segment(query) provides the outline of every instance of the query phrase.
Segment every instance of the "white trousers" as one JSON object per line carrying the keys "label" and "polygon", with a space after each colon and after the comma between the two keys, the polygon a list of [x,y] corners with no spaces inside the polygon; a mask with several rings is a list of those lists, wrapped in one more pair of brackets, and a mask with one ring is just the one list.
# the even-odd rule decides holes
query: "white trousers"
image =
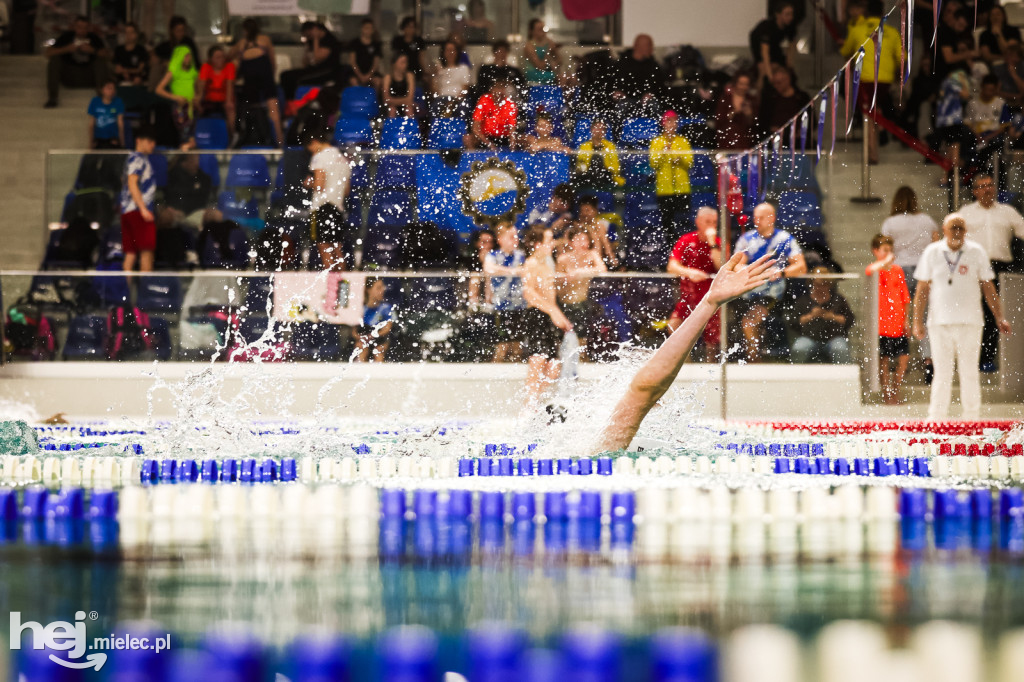
{"label": "white trousers", "polygon": [[927,328],[930,339],[934,371],[928,415],[930,420],[941,420],[947,417],[951,401],[954,363],[959,373],[962,419],[977,419],[980,413],[981,399],[979,364],[983,325],[957,325],[929,324]]}

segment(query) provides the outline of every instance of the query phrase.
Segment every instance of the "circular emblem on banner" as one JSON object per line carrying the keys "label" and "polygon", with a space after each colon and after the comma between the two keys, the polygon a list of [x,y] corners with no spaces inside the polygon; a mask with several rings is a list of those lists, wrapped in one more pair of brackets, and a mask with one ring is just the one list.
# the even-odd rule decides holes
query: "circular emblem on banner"
{"label": "circular emblem on banner", "polygon": [[463,204],[463,212],[479,224],[492,226],[503,221],[512,220],[519,214],[525,211],[525,199],[529,192],[526,175],[510,161],[502,161],[496,158],[492,158],[485,161],[474,162],[469,171],[463,174],[458,194]]}

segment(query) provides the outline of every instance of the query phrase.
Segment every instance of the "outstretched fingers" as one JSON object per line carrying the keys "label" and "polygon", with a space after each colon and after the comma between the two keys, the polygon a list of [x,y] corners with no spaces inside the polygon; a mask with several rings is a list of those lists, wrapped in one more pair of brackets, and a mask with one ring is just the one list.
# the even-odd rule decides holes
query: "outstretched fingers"
{"label": "outstretched fingers", "polygon": [[770,269],[778,262],[776,258],[773,258],[768,255],[765,255],[755,261],[748,266],[749,273],[751,277],[759,276],[767,272],[769,275],[775,272]]}
{"label": "outstretched fingers", "polygon": [[736,251],[722,267],[721,270],[726,271],[735,271],[742,263],[744,255],[743,251]]}

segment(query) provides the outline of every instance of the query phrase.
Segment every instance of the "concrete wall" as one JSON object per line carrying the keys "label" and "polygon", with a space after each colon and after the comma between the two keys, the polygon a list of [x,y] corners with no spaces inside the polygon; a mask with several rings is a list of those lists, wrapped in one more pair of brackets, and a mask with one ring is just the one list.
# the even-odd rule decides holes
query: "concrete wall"
{"label": "concrete wall", "polygon": [[723,47],[742,46],[747,44],[749,31],[766,15],[766,3],[762,0],[728,0],[724,3],[720,0],[643,0],[624,2],[621,13],[623,41],[628,44],[637,33],[647,33],[653,37],[655,44],[690,44],[701,47]]}

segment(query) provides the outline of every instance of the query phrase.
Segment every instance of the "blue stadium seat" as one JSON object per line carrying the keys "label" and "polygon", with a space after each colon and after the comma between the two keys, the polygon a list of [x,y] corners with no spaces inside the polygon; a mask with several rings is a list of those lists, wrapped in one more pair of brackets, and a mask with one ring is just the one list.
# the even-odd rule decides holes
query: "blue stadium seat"
{"label": "blue stadium seat", "polygon": [[572,143],[573,148],[578,148],[590,139],[592,118],[584,116],[578,116],[575,121]]}
{"label": "blue stadium seat", "polygon": [[615,211],[615,198],[612,192],[604,191],[596,191],[592,193],[598,199],[598,211],[603,214],[606,213],[610,213]]}
{"label": "blue stadium seat", "polygon": [[170,361],[173,351],[172,342],[169,325],[166,319],[158,317],[150,317],[150,336],[152,347],[157,360],[164,361]]}
{"label": "blue stadium seat", "polygon": [[820,195],[820,189],[814,171],[813,163],[809,154],[795,154],[792,159],[790,154],[784,151],[778,157],[766,159],[765,164],[766,186],[767,190],[777,192],[788,190],[808,190]]}
{"label": "blue stadium seat", "polygon": [[137,286],[137,308],[147,312],[157,311],[161,312],[180,313],[182,305],[182,293],[180,283],[177,277],[153,276],[149,277],[140,277]]}
{"label": "blue stadium seat", "polygon": [[152,167],[154,180],[157,187],[160,188],[166,187],[168,179],[168,159],[162,154],[154,153],[149,155],[149,160]]}
{"label": "blue stadium seat", "polygon": [[392,150],[419,150],[422,145],[418,123],[414,117],[397,117],[388,119],[384,123],[381,136],[381,148]]}
{"label": "blue stadium seat", "polygon": [[635,149],[648,148],[650,141],[660,134],[660,127],[657,120],[653,118],[637,118],[635,119],[629,119],[624,122],[620,138],[620,143],[624,146]]}
{"label": "blue stadium seat", "polygon": [[363,269],[377,269],[386,270],[398,268],[400,260],[403,228],[399,226],[377,223],[371,223],[367,225],[362,247],[363,251],[362,264]]}
{"label": "blue stadium seat", "polygon": [[455,281],[451,278],[442,277],[422,278],[410,278],[405,288],[402,309],[422,313],[434,311],[449,313],[456,309],[456,298]]}
{"label": "blue stadium seat", "polygon": [[335,125],[333,141],[335,145],[367,145],[372,143],[373,139],[373,133],[372,128],[368,119],[359,117],[351,117],[341,116]]}
{"label": "blue stadium seat", "polygon": [[280,339],[282,331],[280,323],[261,314],[251,315],[240,322],[239,329],[239,334],[246,344],[252,344],[261,338],[265,332],[269,329],[275,341]]}
{"label": "blue stadium seat", "polygon": [[[93,287],[99,297],[101,305],[108,307],[126,304],[130,299],[130,293],[127,278],[122,275],[114,275],[110,276],[98,276],[93,278]],[[122,263],[118,260],[99,263],[95,268],[99,271],[122,271]]]}
{"label": "blue stadium seat", "polygon": [[377,94],[373,87],[364,87],[352,86],[344,89],[341,96],[340,113],[343,118],[360,118],[368,120],[376,116],[378,109]]}
{"label": "blue stadium seat", "polygon": [[259,211],[258,202],[254,199],[247,201],[239,199],[232,190],[224,190],[218,194],[217,208],[223,213],[225,219],[229,220],[233,220],[237,222],[254,219],[259,217]]}
{"label": "blue stadium seat", "polygon": [[202,154],[200,157],[200,169],[210,177],[212,186],[215,188],[220,187],[221,179],[219,162],[215,154]]}
{"label": "blue stadium seat", "polygon": [[243,302],[243,306],[250,314],[255,313],[264,313],[267,308],[267,303],[271,300],[273,289],[272,278],[268,277],[249,277],[247,280],[247,287]]}
{"label": "blue stadium seat", "polygon": [[370,167],[365,157],[362,156],[358,159],[353,161],[351,169],[350,186],[350,190],[354,191],[370,187],[370,175],[369,171]]}
{"label": "blue stadium seat", "polygon": [[465,120],[450,118],[438,118],[431,123],[427,146],[434,150],[457,149],[463,148],[463,138],[467,130],[467,124]]}
{"label": "blue stadium seat", "polygon": [[288,147],[283,150],[277,169],[275,180],[275,187],[282,188],[290,186],[301,185],[308,173],[308,169],[311,156],[307,150],[301,147]]}
{"label": "blue stadium seat", "polygon": [[623,220],[626,228],[656,227],[661,225],[661,216],[654,193],[638,192],[626,193]]}
{"label": "blue stadium seat", "polygon": [[76,316],[69,321],[66,341],[63,350],[63,359],[70,360],[104,359],[106,355],[105,347],[106,327],[106,317],[94,315],[90,316]]}
{"label": "blue stadium seat", "polygon": [[530,87],[528,98],[528,109],[530,113],[534,114],[539,111],[543,110],[553,114],[561,114],[564,109],[564,97],[561,87],[550,85],[536,85]]}
{"label": "blue stadium seat", "polygon": [[709,156],[705,154],[695,154],[692,158],[692,164],[689,170],[689,176],[692,191],[698,191],[703,189],[712,190],[716,187],[717,181],[714,164]]}
{"label": "blue stadium seat", "polygon": [[223,150],[229,147],[229,134],[226,121],[222,118],[210,117],[196,119],[195,126],[195,137],[196,147],[201,150]]}
{"label": "blue stadium seat", "polygon": [[627,229],[628,245],[624,261],[628,269],[637,271],[658,272],[664,271],[668,261],[672,244],[672,238],[659,226],[651,226]]}
{"label": "blue stadium seat", "polygon": [[228,188],[245,187],[254,188],[270,187],[271,183],[269,170],[266,158],[261,154],[238,154],[231,157],[224,185]]}
{"label": "blue stadium seat", "polygon": [[338,360],[341,355],[340,331],[338,326],[325,323],[307,322],[298,322],[293,324],[291,328],[290,351],[291,357],[296,360],[315,361]]}
{"label": "blue stadium seat", "polygon": [[[413,220],[408,193],[400,191],[377,191],[372,198],[366,227],[366,237],[363,244],[364,254],[364,262],[369,262],[382,267],[391,267],[397,263],[400,247],[402,229]],[[368,251],[374,255],[367,261]]]}
{"label": "blue stadium seat", "polygon": [[691,223],[695,220],[698,209],[702,207],[707,206],[717,209],[717,196],[712,192],[693,192],[690,197],[691,203],[688,219]]}
{"label": "blue stadium seat", "polygon": [[824,224],[820,205],[817,195],[811,192],[803,191],[784,191],[779,195],[778,223],[781,228],[809,227],[814,228],[819,228]]}
{"label": "blue stadium seat", "polygon": [[636,278],[628,281],[626,285],[625,302],[626,309],[630,311],[634,321],[644,323],[668,318],[674,308],[678,295],[678,282],[671,279],[650,279]]}

